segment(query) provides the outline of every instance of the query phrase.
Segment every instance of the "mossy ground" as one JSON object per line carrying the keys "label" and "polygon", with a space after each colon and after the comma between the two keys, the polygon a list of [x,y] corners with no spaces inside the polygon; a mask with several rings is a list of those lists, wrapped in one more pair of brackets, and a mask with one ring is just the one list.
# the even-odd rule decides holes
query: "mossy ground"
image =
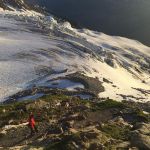
{"label": "mossy ground", "polygon": [[[149,122],[149,115],[143,113],[142,109],[136,105],[130,105],[125,102],[119,102],[109,99],[102,101],[99,99],[96,101],[83,100],[79,98],[67,96],[62,94],[53,94],[44,96],[38,100],[34,101],[29,100],[10,104],[0,105],[0,128],[10,124],[17,125],[27,121],[29,113],[33,111],[39,130],[38,135],[32,138],[24,138],[29,135],[29,130],[27,126],[18,128],[14,130],[12,129],[8,130],[6,135],[0,136],[0,146],[6,147],[9,146],[14,146],[23,144],[28,143],[27,145],[31,147],[36,145],[36,147],[43,147],[47,150],[60,150],[58,149],[73,150],[78,148],[85,149],[89,149],[94,145],[100,146],[101,144],[105,146],[105,148],[110,148],[111,146],[115,146],[118,144],[108,144],[110,139],[113,139],[118,141],[128,141],[132,130],[130,126],[135,124],[138,122]],[[112,119],[117,117],[122,117],[128,125],[119,124]],[[38,138],[43,138],[42,142],[38,142]],[[64,130],[61,133],[61,127]],[[128,116],[130,116],[130,120],[128,120]],[[20,141],[17,141],[19,137]],[[97,144],[93,143],[97,141]],[[12,120],[12,122],[9,121]]]}

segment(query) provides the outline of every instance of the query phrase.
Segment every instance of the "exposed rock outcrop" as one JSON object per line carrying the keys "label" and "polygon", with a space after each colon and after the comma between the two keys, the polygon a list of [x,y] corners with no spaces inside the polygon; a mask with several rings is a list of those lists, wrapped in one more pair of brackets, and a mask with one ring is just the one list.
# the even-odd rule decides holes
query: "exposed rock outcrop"
{"label": "exposed rock outcrop", "polygon": [[136,126],[136,130],[132,131],[131,134],[131,142],[134,146],[138,146],[140,149],[145,150],[149,150],[150,148],[150,124],[140,123],[139,122]]}

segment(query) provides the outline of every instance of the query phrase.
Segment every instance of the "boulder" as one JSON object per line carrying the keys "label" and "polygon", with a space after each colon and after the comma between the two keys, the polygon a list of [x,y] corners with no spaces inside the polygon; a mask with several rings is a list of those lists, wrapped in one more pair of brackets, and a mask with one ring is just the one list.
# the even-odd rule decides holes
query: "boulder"
{"label": "boulder", "polygon": [[4,130],[0,132],[0,138],[2,138],[8,133],[6,132],[8,131]]}
{"label": "boulder", "polygon": [[100,133],[98,133],[93,130],[92,130],[90,131],[89,131],[81,133],[81,137],[86,137],[86,139],[96,139],[99,134]]}
{"label": "boulder", "polygon": [[142,134],[147,134],[148,135],[149,134],[150,136],[150,124],[142,123],[137,123],[135,126],[136,130],[137,130]]}
{"label": "boulder", "polygon": [[140,132],[136,130],[136,131],[131,132],[131,144],[134,146],[136,146],[142,150],[150,150],[150,135],[141,134]]}
{"label": "boulder", "polygon": [[118,143],[116,147],[117,150],[124,150],[129,148],[130,146],[130,142],[126,141],[127,142]]}
{"label": "boulder", "polygon": [[119,125],[126,126],[131,126],[127,123],[129,122],[127,122],[120,116],[114,118],[110,121],[113,122],[114,122]]}
{"label": "boulder", "polygon": [[91,143],[89,148],[87,149],[90,150],[105,150],[105,148],[102,144],[96,143]]}
{"label": "boulder", "polygon": [[59,134],[63,133],[63,131],[61,127],[57,126],[51,126],[49,130],[48,129],[48,134]]}

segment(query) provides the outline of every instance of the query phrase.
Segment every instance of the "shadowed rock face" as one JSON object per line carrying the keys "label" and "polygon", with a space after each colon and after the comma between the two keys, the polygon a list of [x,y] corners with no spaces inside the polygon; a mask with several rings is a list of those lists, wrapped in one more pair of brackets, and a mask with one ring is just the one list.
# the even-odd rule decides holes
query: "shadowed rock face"
{"label": "shadowed rock face", "polygon": [[149,136],[150,132],[150,124],[138,123],[140,124],[137,124],[136,130],[134,130],[131,134],[131,141],[133,145],[137,145],[140,149],[146,149],[144,150],[149,149],[150,149],[150,142],[149,138],[150,138]]}
{"label": "shadowed rock face", "polygon": [[[14,9],[10,8],[12,7],[20,10],[21,9],[25,9],[32,10],[41,11],[43,10],[36,5],[32,5],[31,1],[23,0],[1,0],[0,3],[0,7],[4,9],[4,10],[8,10],[12,11]],[[10,5],[11,7],[9,7]]]}
{"label": "shadowed rock face", "polygon": [[26,8],[24,9],[28,8],[29,10],[29,6],[23,2],[25,1],[23,0],[2,0],[0,3],[0,7],[3,7],[1,8],[10,10],[12,9],[7,6],[9,5],[15,8],[19,9]]}

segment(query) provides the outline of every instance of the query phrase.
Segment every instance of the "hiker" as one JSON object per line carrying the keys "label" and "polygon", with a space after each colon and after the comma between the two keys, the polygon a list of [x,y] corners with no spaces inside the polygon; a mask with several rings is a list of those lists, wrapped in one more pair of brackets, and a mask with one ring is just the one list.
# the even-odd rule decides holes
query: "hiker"
{"label": "hiker", "polygon": [[35,124],[35,121],[33,113],[31,112],[29,116],[29,121],[28,119],[29,124],[28,124],[31,131],[31,135],[33,135],[33,134],[38,132],[37,128]]}

